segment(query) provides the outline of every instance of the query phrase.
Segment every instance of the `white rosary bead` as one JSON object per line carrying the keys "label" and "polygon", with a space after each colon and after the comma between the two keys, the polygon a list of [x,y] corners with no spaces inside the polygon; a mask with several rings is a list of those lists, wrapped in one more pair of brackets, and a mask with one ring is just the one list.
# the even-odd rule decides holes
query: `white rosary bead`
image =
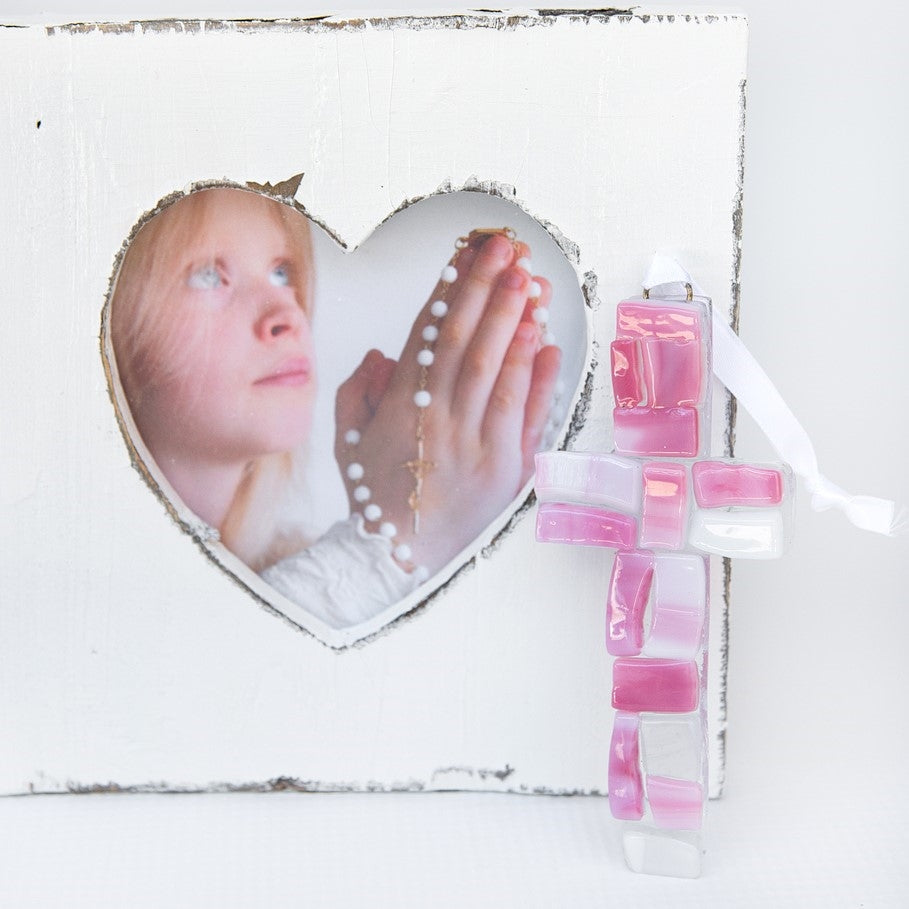
{"label": "white rosary bead", "polygon": [[419,351],[417,355],[417,361],[420,366],[427,367],[431,366],[434,361],[434,352],[428,348],[424,348]]}
{"label": "white rosary bead", "polygon": [[431,343],[436,341],[440,332],[437,327],[433,325],[427,325],[422,332],[422,336],[424,340]]}
{"label": "white rosary bead", "polygon": [[524,269],[528,274],[532,274],[533,270],[532,261],[527,257],[520,257],[516,263],[517,267]]}
{"label": "white rosary bead", "polygon": [[536,299],[540,297],[542,293],[542,288],[540,284],[536,281],[532,281],[529,286],[528,292],[528,296],[532,299]]}
{"label": "white rosary bead", "polygon": [[432,315],[437,318],[442,318],[448,313],[448,305],[445,301],[440,299],[433,302],[430,309]]}
{"label": "white rosary bead", "polygon": [[442,271],[441,276],[441,280],[446,283],[452,283],[457,280],[458,273],[455,267],[451,265],[447,265]]}
{"label": "white rosary bead", "polygon": [[413,399],[416,406],[420,408],[425,408],[429,406],[431,402],[431,394],[425,390],[419,390],[414,395]]}
{"label": "white rosary bead", "polygon": [[532,314],[534,321],[541,325],[545,325],[549,320],[549,310],[545,307],[538,307],[534,309]]}
{"label": "white rosary bead", "polygon": [[550,346],[556,344],[556,338],[552,332],[547,331],[542,334],[541,342],[543,346]]}
{"label": "white rosary bead", "polygon": [[[381,507],[373,502],[369,502],[372,494],[370,488],[363,484],[359,484],[354,489],[352,495],[355,501],[362,504],[368,502],[362,512],[363,517],[367,522],[379,523],[378,533],[390,542],[394,559],[403,564],[409,563],[412,555],[411,547],[405,543],[395,545],[395,538],[398,533],[397,525],[390,521],[381,521],[383,514]],[[347,477],[356,482],[363,478],[366,470],[360,463],[352,462],[346,469]],[[429,578],[429,571],[421,566],[416,566],[413,572],[414,579],[419,585]],[[350,446],[359,443],[360,435],[356,429],[345,431],[344,439]],[[416,393],[415,400],[420,407],[428,406],[430,394],[424,390]]]}

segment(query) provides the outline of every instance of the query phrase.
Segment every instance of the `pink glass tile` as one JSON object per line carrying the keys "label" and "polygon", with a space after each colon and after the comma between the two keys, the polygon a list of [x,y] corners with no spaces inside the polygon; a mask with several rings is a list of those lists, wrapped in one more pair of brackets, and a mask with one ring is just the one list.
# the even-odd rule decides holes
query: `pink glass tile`
{"label": "pink glass tile", "polygon": [[632,517],[589,506],[559,503],[543,503],[538,509],[536,529],[536,539],[541,542],[602,546],[628,550],[633,546],[637,530],[636,520]]}
{"label": "pink glass tile", "polygon": [[640,355],[637,342],[631,339],[622,339],[612,342],[610,349],[611,355],[612,377],[613,390],[616,404],[622,407],[634,406],[645,402],[640,363]]}
{"label": "pink glass tile", "polygon": [[609,755],[608,778],[608,791],[610,811],[615,818],[623,820],[640,820],[643,814],[643,789],[639,753],[639,718],[636,714],[620,712],[615,715]]}
{"label": "pink glass tile", "polygon": [[664,829],[683,830],[700,830],[702,822],[704,799],[702,786],[698,782],[648,775],[646,779],[647,798],[656,826]]}
{"label": "pink glass tile", "polygon": [[783,479],[780,471],[770,468],[763,468],[742,464],[733,464],[717,461],[702,461],[693,465],[693,478],[694,494],[699,505],[703,507],[746,506],[771,506],[781,503],[783,492]]}
{"label": "pink glass tile", "polygon": [[683,342],[653,338],[645,338],[641,340],[642,364],[647,404],[652,407],[668,407],[697,404],[702,398],[702,370],[701,347],[697,341]]}
{"label": "pink glass tile", "polygon": [[686,659],[693,658],[697,653],[701,642],[705,615],[695,609],[681,606],[654,608],[650,632],[647,641],[646,656]]}
{"label": "pink glass tile", "polygon": [[648,552],[620,552],[616,555],[607,595],[607,652],[615,656],[633,656],[640,654],[643,643],[643,623],[653,575],[653,555]]}
{"label": "pink glass tile", "polygon": [[591,504],[605,504],[635,513],[639,512],[641,497],[641,468],[639,462],[615,455],[595,455],[589,459],[588,486],[588,497]]}
{"label": "pink glass tile", "polygon": [[705,612],[707,603],[707,561],[703,556],[687,554],[660,554],[654,557],[654,597],[660,604],[673,606],[690,605]]}
{"label": "pink glass tile", "polygon": [[577,502],[582,504],[599,505],[634,512],[639,510],[641,493],[640,462],[614,455],[579,452],[539,452],[535,458],[536,471],[535,488],[538,499],[542,502]]}
{"label": "pink glass tile", "polygon": [[648,658],[694,659],[702,644],[707,607],[707,560],[701,556],[685,554],[659,554],[654,557],[652,604],[652,619],[643,652]]}
{"label": "pink glass tile", "polygon": [[676,550],[682,548],[685,537],[687,510],[687,482],[685,466],[677,464],[652,462],[644,465],[643,470],[644,495],[640,545],[647,548],[662,548]]}
{"label": "pink glass tile", "polygon": [[614,408],[614,431],[615,449],[619,454],[645,456],[696,457],[698,450],[698,414],[696,409],[688,407],[653,409],[646,407]]}
{"label": "pink glass tile", "polygon": [[695,304],[668,304],[640,301],[626,301],[618,305],[616,338],[656,337],[680,341],[700,341],[701,336],[700,321],[700,308]]}
{"label": "pink glass tile", "polygon": [[633,712],[683,713],[692,711],[697,707],[699,699],[699,683],[697,667],[694,661],[635,658],[617,658],[613,666],[613,681],[612,706],[617,709]]}

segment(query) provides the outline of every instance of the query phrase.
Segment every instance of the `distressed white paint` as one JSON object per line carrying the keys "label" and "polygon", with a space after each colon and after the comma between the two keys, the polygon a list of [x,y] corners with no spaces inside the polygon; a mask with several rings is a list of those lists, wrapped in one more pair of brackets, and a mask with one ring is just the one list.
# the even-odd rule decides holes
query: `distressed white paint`
{"label": "distressed white paint", "polygon": [[[297,199],[353,247],[404,200],[476,178],[513,185],[519,202],[579,245],[579,272],[597,274],[599,306],[593,317],[595,352],[609,342],[614,303],[634,290],[653,249],[673,250],[726,313],[732,306],[745,26],[743,18],[558,18],[506,28],[493,17],[472,19],[466,28],[401,26],[166,29],[115,34],[0,28],[5,136],[0,155],[8,196],[3,212],[2,331],[3,456],[0,478],[3,536],[0,626],[0,791],[56,791],[93,784],[166,788],[258,784],[285,776],[313,786],[605,791],[611,666],[603,647],[603,596],[611,562],[595,550],[535,546],[527,519],[428,609],[361,647],[336,652],[264,611],[177,528],[131,466],[109,400],[99,349],[100,314],[115,253],[140,215],[171,191],[201,179],[276,181],[305,170]],[[610,448],[608,376],[599,368],[578,448]],[[720,592],[715,582],[711,712],[718,733]]]}

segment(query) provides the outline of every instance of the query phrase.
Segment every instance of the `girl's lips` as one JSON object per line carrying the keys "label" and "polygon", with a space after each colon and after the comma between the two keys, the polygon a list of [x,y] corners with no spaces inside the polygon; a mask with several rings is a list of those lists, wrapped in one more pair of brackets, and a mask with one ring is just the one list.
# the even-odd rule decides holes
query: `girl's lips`
{"label": "girl's lips", "polygon": [[258,386],[279,386],[296,387],[305,385],[310,381],[311,373],[310,361],[304,357],[294,357],[283,361],[271,372],[253,383]]}

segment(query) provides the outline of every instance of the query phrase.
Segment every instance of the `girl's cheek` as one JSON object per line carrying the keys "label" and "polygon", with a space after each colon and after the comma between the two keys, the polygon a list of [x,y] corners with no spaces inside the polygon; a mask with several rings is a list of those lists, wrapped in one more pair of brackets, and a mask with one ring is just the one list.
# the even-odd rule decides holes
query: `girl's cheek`
{"label": "girl's cheek", "polygon": [[165,346],[160,352],[160,359],[164,374],[173,377],[179,376],[188,380],[199,376],[206,371],[216,351],[223,346],[223,338],[217,321],[207,316],[196,315],[192,318],[178,319],[175,323]]}

